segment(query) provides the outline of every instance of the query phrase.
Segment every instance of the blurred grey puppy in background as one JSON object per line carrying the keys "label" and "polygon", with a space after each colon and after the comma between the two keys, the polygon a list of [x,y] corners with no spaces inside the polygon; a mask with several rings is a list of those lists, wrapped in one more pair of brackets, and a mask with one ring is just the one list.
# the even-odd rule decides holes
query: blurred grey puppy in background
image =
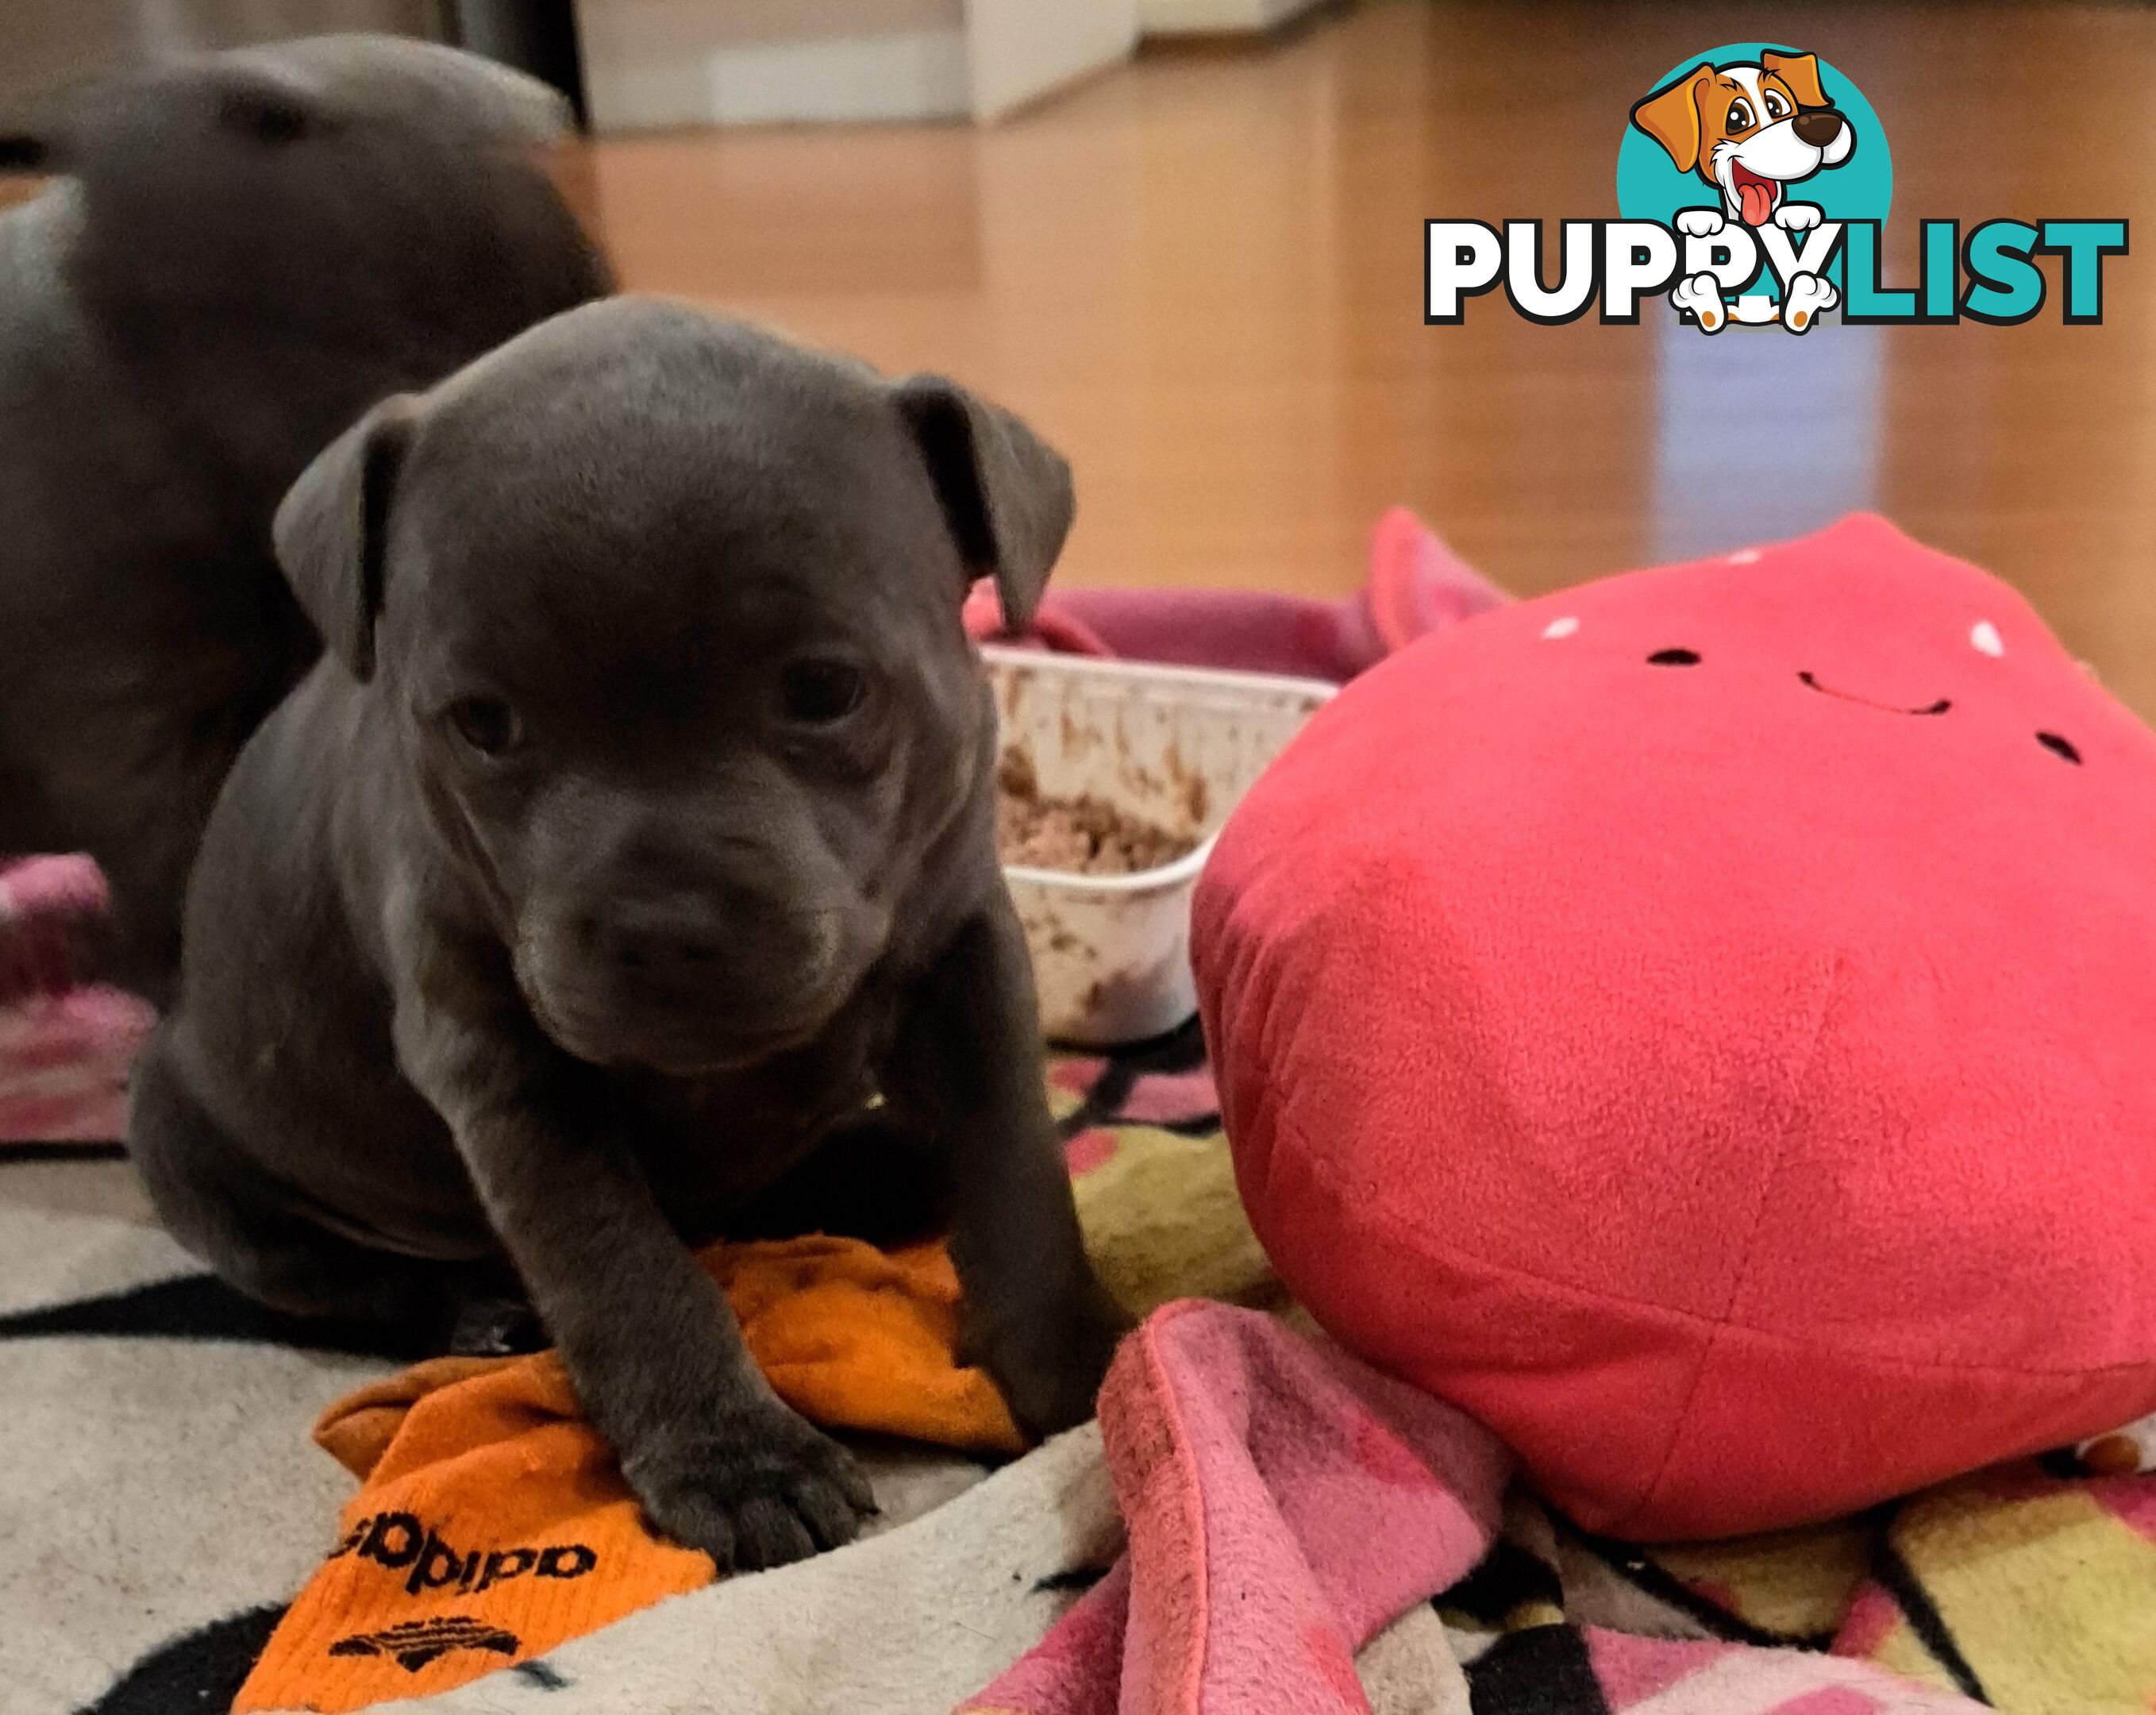
{"label": "blurred grey puppy in background", "polygon": [[529,326],[613,289],[608,267],[547,178],[536,147],[566,130],[567,104],[536,80],[457,50],[393,38],[338,35],[203,56],[54,96],[0,122],[0,167],[52,175],[40,195],[0,214],[0,853],[82,850],[96,856],[115,884],[117,930],[109,974],[162,1001],[173,976],[185,874],[218,787],[244,740],[320,652],[273,559],[270,524],[279,499],[317,452],[378,398],[426,387]]}

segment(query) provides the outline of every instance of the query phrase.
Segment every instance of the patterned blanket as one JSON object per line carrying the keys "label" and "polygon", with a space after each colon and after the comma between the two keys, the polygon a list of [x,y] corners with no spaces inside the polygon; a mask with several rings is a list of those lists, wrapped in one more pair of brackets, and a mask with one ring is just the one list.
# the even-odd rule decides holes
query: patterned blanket
{"label": "patterned blanket", "polygon": [[[1490,1715],[1584,1715],[1650,1709],[1661,1715],[1855,1715],[1865,1710],[1995,1708],[2046,1715],[2156,1708],[2156,1477],[2085,1478],[2066,1460],[1999,1468],[1867,1515],[1810,1531],[1684,1548],[1646,1548],[1576,1533],[1516,1492],[1501,1543],[1474,1574],[1436,1599],[1454,1655],[1464,1664],[1476,1711]],[[1890,1671],[1893,1682],[1850,1671],[1861,1663]]]}
{"label": "patterned blanket", "polygon": [[[309,1425],[336,1399],[394,1371],[390,1358],[269,1317],[218,1286],[158,1230],[116,1144],[51,1140],[0,1148],[0,1681],[9,1715],[153,1715],[227,1708],[291,1599],[327,1553],[352,1480],[309,1440]],[[1499,1543],[1472,1574],[1383,1630],[1354,1660],[1359,1692],[1374,1710],[1849,1715],[1868,1710],[2131,1711],[2156,1709],[2156,1476],[2092,1474],[2071,1453],[1996,1470],[1836,1526],[1740,1543],[1652,1551],[1573,1533],[1516,1488]],[[1114,1559],[1122,1539],[1098,1435],[1079,1430],[998,1470],[952,1453],[869,1445],[886,1521],[870,1540],[783,1572],[704,1586],[471,1683],[398,1706],[430,1715],[639,1715],[649,1711],[941,1712],[975,1694],[1036,1644]],[[1050,1081],[1089,1236],[1109,1283],[1137,1308],[1194,1294],[1276,1310],[1295,1321],[1240,1215],[1199,1040],[1189,1031],[1130,1054],[1056,1060]],[[2092,1455],[2112,1469],[2137,1463],[2143,1444],[2125,1439]]]}

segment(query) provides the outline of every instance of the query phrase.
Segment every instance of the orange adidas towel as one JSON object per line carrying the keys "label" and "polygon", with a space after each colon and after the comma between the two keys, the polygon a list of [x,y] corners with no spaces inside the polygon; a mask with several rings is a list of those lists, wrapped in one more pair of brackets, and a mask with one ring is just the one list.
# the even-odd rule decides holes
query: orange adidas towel
{"label": "orange adidas towel", "polygon": [[[545,1651],[660,1599],[712,1581],[712,1561],[649,1533],[609,1448],[585,1421],[561,1362],[549,1353],[524,1358],[434,1359],[353,1394],[329,1409],[316,1427],[316,1440],[363,1481],[342,1517],[336,1548],[283,1619],[234,1705],[234,1712],[344,1711],[447,1689]],[[828,1427],[888,1433],[982,1453],[1018,1453],[1025,1443],[986,1374],[956,1363],[959,1284],[940,1244],[886,1254],[857,1240],[814,1238],[710,1248],[701,1257],[732,1302],[749,1350],[781,1398]]]}

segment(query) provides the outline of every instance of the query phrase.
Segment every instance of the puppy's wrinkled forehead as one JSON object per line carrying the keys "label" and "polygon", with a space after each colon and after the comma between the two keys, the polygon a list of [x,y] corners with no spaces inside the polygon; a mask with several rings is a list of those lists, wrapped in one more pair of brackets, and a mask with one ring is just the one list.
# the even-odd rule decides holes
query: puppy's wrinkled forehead
{"label": "puppy's wrinkled forehead", "polygon": [[678,671],[707,674],[803,648],[846,645],[877,659],[900,660],[956,625],[952,596],[964,576],[927,470],[885,386],[863,367],[793,347],[760,331],[653,304],[630,339],[590,340],[576,316],[564,318],[475,366],[439,393],[411,444],[392,528],[393,596],[388,614],[399,656],[445,653],[501,673],[649,686]]}

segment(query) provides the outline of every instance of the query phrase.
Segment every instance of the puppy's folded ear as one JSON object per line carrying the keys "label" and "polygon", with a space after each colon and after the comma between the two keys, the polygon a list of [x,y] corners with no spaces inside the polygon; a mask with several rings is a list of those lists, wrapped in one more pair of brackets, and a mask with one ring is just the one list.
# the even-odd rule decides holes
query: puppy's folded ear
{"label": "puppy's folded ear", "polygon": [[904,378],[893,387],[896,403],[921,447],[952,533],[971,577],[994,578],[1007,627],[1017,630],[1029,624],[1074,519],[1075,501],[1068,463],[1015,417],[941,377],[923,375]]}
{"label": "puppy's folded ear", "polygon": [[0,110],[0,174],[24,173],[37,175],[69,171],[70,115],[86,100],[83,88],[76,86],[10,102]]}
{"label": "puppy's folded ear", "polygon": [[384,601],[385,538],[398,472],[418,415],[418,402],[408,394],[382,400],[315,458],[285,497],[274,517],[273,537],[278,561],[304,609],[332,653],[362,682],[374,672],[374,629]]}
{"label": "puppy's folded ear", "polygon": [[1714,75],[1713,66],[1704,61],[1633,106],[1631,121],[1666,150],[1679,172],[1691,172],[1699,165],[1702,138],[1699,100],[1701,91]]}
{"label": "puppy's folded ear", "polygon": [[1779,75],[1790,89],[1800,107],[1826,107],[1831,105],[1822,87],[1816,55],[1765,49],[1761,54],[1761,64],[1766,71]]}
{"label": "puppy's folded ear", "polygon": [[0,173],[38,173],[48,171],[51,158],[51,147],[47,139],[33,132],[11,129],[0,123]]}
{"label": "puppy's folded ear", "polygon": [[218,122],[227,131],[270,148],[300,141],[321,123],[322,115],[302,95],[268,80],[235,81],[218,93],[216,110]]}

